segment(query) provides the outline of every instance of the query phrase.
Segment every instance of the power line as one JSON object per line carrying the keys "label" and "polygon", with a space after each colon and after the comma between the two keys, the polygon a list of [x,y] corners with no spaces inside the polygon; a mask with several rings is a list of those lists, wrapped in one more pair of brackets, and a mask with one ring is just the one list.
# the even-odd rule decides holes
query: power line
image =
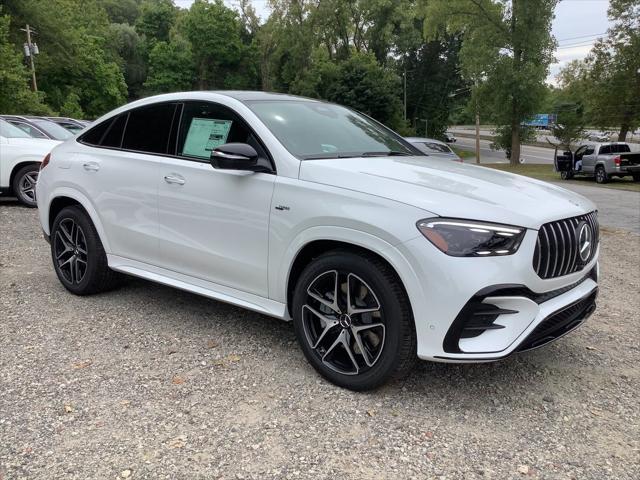
{"label": "power line", "polygon": [[570,40],[573,40],[590,37],[595,37],[603,35],[604,35],[608,32],[601,32],[603,33],[584,35],[578,36],[565,38],[561,39],[557,39],[559,43],[560,42],[566,41]]}

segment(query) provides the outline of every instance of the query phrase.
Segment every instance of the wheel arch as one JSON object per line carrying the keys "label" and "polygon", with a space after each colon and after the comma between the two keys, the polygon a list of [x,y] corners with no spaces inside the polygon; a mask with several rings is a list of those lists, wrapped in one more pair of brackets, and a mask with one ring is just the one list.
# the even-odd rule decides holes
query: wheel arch
{"label": "wheel arch", "polygon": [[418,281],[415,273],[408,262],[397,249],[383,240],[368,234],[361,233],[365,238],[355,239],[343,238],[351,235],[328,235],[323,238],[311,238],[304,242],[300,242],[288,263],[289,267],[280,285],[285,285],[283,295],[287,308],[287,315],[291,317],[291,303],[296,282],[304,269],[313,259],[331,250],[342,249],[356,253],[362,253],[374,256],[387,265],[396,275],[407,295],[409,306],[415,318],[415,310],[412,300],[417,292],[413,291]]}
{"label": "wheel arch", "polygon": [[39,165],[40,161],[34,160],[22,160],[15,164],[11,170],[9,177],[9,181],[8,185],[12,190],[14,181],[16,174],[17,176],[18,171],[24,167],[32,165]]}
{"label": "wheel arch", "polygon": [[110,253],[110,248],[99,216],[89,200],[82,194],[72,189],[65,188],[57,191],[52,195],[47,210],[46,224],[50,233],[55,218],[60,211],[67,206],[76,205],[83,209],[90,219],[95,227],[101,242],[106,253]]}

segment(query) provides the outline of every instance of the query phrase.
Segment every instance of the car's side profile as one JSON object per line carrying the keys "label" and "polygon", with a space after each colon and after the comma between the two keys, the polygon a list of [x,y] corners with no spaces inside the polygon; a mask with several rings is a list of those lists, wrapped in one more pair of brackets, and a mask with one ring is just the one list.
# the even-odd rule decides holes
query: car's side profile
{"label": "car's side profile", "polygon": [[0,119],[0,194],[16,196],[21,203],[30,207],[36,207],[36,185],[40,163],[48,152],[61,142],[45,139],[34,139],[20,129]]}
{"label": "car's side profile", "polygon": [[42,168],[37,186],[40,221],[50,243],[54,268],[61,283],[72,293],[83,295],[114,288],[123,272],[292,321],[303,353],[318,372],[336,384],[356,390],[370,389],[407,372],[416,358],[452,362],[490,361],[545,344],[576,328],[594,310],[597,291],[598,230],[595,206],[579,195],[545,183],[497,171],[424,156],[400,136],[370,118],[340,106],[303,98],[258,92],[184,92],[148,98],[117,109],[94,122],[84,133],[54,149]]}

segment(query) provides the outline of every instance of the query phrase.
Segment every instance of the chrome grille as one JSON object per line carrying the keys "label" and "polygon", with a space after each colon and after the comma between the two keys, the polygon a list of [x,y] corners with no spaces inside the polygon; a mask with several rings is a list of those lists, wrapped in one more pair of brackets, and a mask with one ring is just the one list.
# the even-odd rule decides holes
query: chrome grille
{"label": "chrome grille", "polygon": [[[596,210],[588,214],[545,224],[540,228],[533,258],[533,267],[540,278],[547,279],[567,275],[579,271],[592,260],[596,252],[599,241],[599,229]],[[580,259],[577,228],[583,220],[591,227],[592,235],[592,250],[586,261]]]}

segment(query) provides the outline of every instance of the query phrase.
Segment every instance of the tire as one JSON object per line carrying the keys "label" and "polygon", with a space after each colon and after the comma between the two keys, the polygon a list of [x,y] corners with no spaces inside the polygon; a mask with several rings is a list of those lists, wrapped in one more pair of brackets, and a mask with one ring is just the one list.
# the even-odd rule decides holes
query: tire
{"label": "tire", "polygon": [[573,178],[573,172],[563,171],[561,173],[561,179],[564,180],[569,180]]}
{"label": "tire", "polygon": [[604,184],[608,182],[609,182],[609,177],[605,170],[603,166],[598,166],[596,169],[595,174],[595,178],[597,183],[600,184]]}
{"label": "tire", "polygon": [[12,185],[12,189],[14,194],[22,204],[28,207],[33,208],[37,206],[36,193],[35,187],[39,172],[39,164],[35,163],[35,164],[26,165],[17,171],[13,178]]}
{"label": "tire", "polygon": [[59,280],[67,290],[77,295],[88,295],[110,290],[116,287],[121,283],[122,275],[110,269],[107,264],[106,254],[96,230],[91,220],[84,210],[78,206],[69,206],[60,211],[54,220],[51,232],[51,250],[53,265]]}
{"label": "tire", "polygon": [[634,174],[633,176],[632,174],[633,181],[636,182],[640,182],[640,174]]}
{"label": "tire", "polygon": [[[324,377],[338,386],[357,391],[375,389],[390,380],[402,378],[411,370],[417,359],[415,324],[407,295],[398,277],[388,265],[373,255],[359,254],[344,250],[336,250],[324,254],[312,261],[301,274],[295,287],[292,305],[294,326],[297,339],[308,361]],[[347,290],[352,293],[351,308],[347,307]],[[339,289],[337,304],[332,300]]]}

